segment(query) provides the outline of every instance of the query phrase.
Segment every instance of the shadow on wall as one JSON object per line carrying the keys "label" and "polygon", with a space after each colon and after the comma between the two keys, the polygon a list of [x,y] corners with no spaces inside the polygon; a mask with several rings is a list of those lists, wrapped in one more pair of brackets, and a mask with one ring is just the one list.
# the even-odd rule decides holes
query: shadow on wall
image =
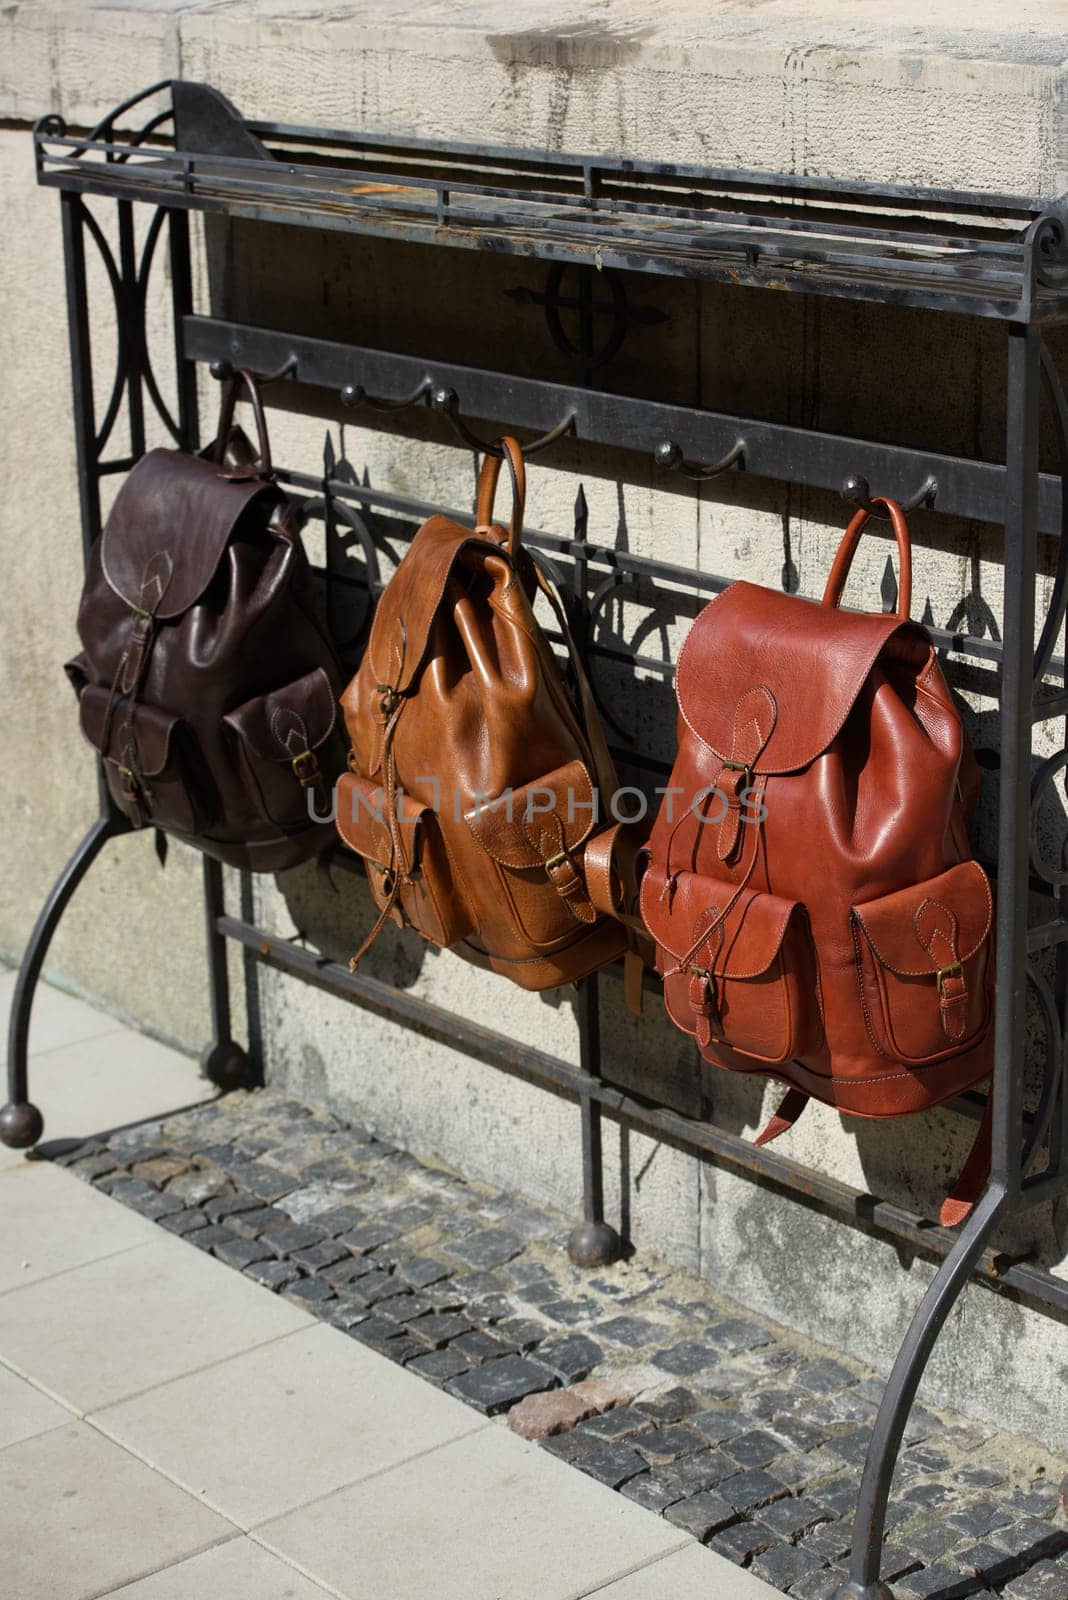
{"label": "shadow on wall", "polygon": [[[672,669],[681,639],[709,595],[629,580],[602,588],[592,617],[593,673],[599,702],[615,746],[623,781],[642,787],[653,807],[665,777],[627,763],[629,751],[669,768],[675,749]],[[613,973],[604,978],[603,1053],[613,1083],[693,1117],[709,1117],[728,1132],[750,1137],[766,1118],[775,1090],[702,1064],[692,1043],[668,1023],[656,998],[650,995],[642,1020],[627,1013]],[[958,1112],[941,1110],[903,1121],[875,1122],[841,1116],[842,1131],[855,1145],[864,1184],[875,1195],[933,1216],[966,1157],[976,1125]],[[327,596],[333,629],[353,669],[365,644],[373,599],[407,548],[417,524],[329,497],[309,503],[309,514],[325,523]],[[345,961],[372,925],[375,913],[358,862],[343,858],[326,873],[305,866],[279,882],[295,929],[331,959]],[[921,591],[913,611],[931,627],[998,643],[997,612],[983,594],[983,573],[993,570],[992,530],[917,518],[944,561],[954,558],[966,591],[953,600]],[[999,731],[991,664],[953,651],[942,660],[985,774],[982,797],[972,822],[973,846],[987,860],[996,857],[996,777]],[[399,988],[411,988],[439,953],[415,937],[388,925],[362,969]],[[1047,1206],[1017,1217],[995,1244],[1051,1267],[1066,1256]],[[1064,867],[1068,824],[1063,798],[1055,781],[1044,788],[1036,811],[1035,848],[1054,873]],[[1056,1047],[1047,1027],[1038,985],[1032,985],[1027,1103],[1032,1109],[1039,1101],[1047,1065],[1056,1066]],[[739,508],[768,514],[777,492],[767,484],[737,479],[720,486],[705,508],[710,525]],[[323,456],[327,479],[368,487],[369,474],[352,466],[342,431],[336,443],[329,432]],[[630,549],[626,486],[616,483],[617,521],[614,535],[590,529],[590,539],[622,551]],[[877,545],[866,576],[879,578],[878,604],[890,609],[897,600],[892,566]],[[625,1231],[636,1173],[630,1173],[624,1136],[621,1179]],[[783,581],[797,586],[788,519],[784,520]],[[573,990],[557,990],[539,996],[541,1005],[574,1009]],[[840,507],[830,496],[821,508],[831,530]],[[1036,967],[1039,983],[1054,980],[1048,963]],[[1041,552],[1047,578],[1053,559],[1052,547]],[[791,1155],[789,1135],[778,1148]],[[475,1019],[500,1026],[499,1016]],[[637,670],[621,657],[644,662]]]}

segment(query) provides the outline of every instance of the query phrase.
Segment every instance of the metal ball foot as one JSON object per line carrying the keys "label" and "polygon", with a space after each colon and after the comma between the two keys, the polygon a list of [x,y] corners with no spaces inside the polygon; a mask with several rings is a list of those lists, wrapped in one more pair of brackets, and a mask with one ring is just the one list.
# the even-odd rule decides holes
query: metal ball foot
{"label": "metal ball foot", "polygon": [[621,1241],[618,1233],[612,1226],[602,1221],[595,1223],[586,1222],[576,1225],[568,1239],[568,1255],[573,1264],[586,1268],[605,1266],[617,1259],[621,1252]]}
{"label": "metal ball foot", "polygon": [[849,1580],[837,1591],[836,1600],[895,1600],[893,1593],[889,1587],[880,1582],[869,1585],[864,1584],[858,1580]]}
{"label": "metal ball foot", "polygon": [[13,1149],[28,1149],[37,1144],[43,1133],[44,1119],[37,1107],[28,1102],[6,1104],[0,1112],[0,1140],[6,1146]]}
{"label": "metal ball foot", "polygon": [[208,1080],[223,1091],[228,1091],[248,1085],[250,1075],[250,1064],[246,1052],[233,1041],[209,1043],[201,1053],[201,1071]]}

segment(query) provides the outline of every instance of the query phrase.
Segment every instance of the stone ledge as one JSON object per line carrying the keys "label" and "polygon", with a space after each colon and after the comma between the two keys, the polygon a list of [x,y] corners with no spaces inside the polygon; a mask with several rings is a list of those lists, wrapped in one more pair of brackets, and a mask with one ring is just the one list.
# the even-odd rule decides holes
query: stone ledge
{"label": "stone ledge", "polygon": [[1068,74],[1063,43],[1068,14],[1064,1],[1023,0],[1006,28],[1003,8],[985,0],[962,20],[956,0],[874,0],[848,11],[828,0],[774,0],[766,5],[611,0],[579,14],[560,0],[543,0],[524,9],[522,29],[504,0],[441,0],[416,8],[390,0],[367,0],[359,11],[275,0],[143,0],[142,4],[46,0],[7,8],[0,23],[5,66],[0,73],[0,116],[29,122],[48,109],[84,126],[151,81],[180,73],[215,83],[249,115],[417,134],[833,175],[1058,194],[1068,186]]}

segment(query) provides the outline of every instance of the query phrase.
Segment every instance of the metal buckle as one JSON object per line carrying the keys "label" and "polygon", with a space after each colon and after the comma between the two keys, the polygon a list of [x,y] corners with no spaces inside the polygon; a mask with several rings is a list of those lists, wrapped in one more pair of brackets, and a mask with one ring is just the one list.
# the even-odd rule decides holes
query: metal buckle
{"label": "metal buckle", "polygon": [[125,798],[136,801],[141,785],[137,773],[129,767],[116,763],[117,775],[123,780],[122,792]]}
{"label": "metal buckle", "polygon": [[305,749],[292,758],[291,765],[293,773],[302,784],[306,784],[315,780],[321,774],[317,758],[311,749]]}
{"label": "metal buckle", "polygon": [[712,978],[713,974],[711,969],[702,967],[695,965],[690,965],[689,970],[690,974],[704,979],[706,982]]}
{"label": "metal buckle", "polygon": [[392,892],[395,874],[392,867],[378,861],[367,858],[367,865],[382,876],[381,892],[387,896]]}
{"label": "metal buckle", "polygon": [[552,869],[570,860],[570,854],[566,849],[544,860],[544,866],[547,874],[551,874]]}
{"label": "metal buckle", "polygon": [[939,969],[936,974],[937,990],[940,999],[944,997],[945,992],[944,985],[945,981],[949,976],[962,974],[962,961],[957,961]]}
{"label": "metal buckle", "polygon": [[723,763],[724,768],[742,773],[745,781],[742,785],[742,789],[751,789],[753,785],[753,771],[750,765],[727,758]]}

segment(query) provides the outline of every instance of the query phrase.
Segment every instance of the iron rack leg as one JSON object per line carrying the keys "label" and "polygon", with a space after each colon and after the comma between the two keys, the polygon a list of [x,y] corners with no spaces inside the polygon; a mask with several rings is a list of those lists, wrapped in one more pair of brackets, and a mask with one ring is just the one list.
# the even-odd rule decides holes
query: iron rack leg
{"label": "iron rack leg", "polygon": [[894,1600],[888,1587],[878,1581],[888,1493],[908,1412],[940,1329],[970,1275],[996,1222],[1018,1201],[1021,1187],[1022,1127],[1021,1107],[1025,1040],[1031,752],[1040,335],[1035,327],[1009,326],[1007,414],[1003,637],[1005,642],[1002,678],[994,1072],[991,1087],[994,1114],[991,1182],[925,1294],[894,1365],[873,1430],[856,1513],[849,1581],[839,1592],[839,1600]]}
{"label": "iron rack leg", "polygon": [[[580,1098],[583,1169],[584,1221],[573,1229],[568,1240],[568,1254],[574,1264],[584,1267],[600,1267],[616,1259],[620,1252],[620,1240],[617,1230],[604,1220],[602,1130],[600,1104],[584,1093]],[[581,1069],[586,1075],[600,1076],[600,1042],[598,976],[594,974],[579,982],[578,1009]]]}
{"label": "iron rack leg", "polygon": [[40,912],[22,957],[10,1014],[8,1037],[8,1102],[0,1112],[0,1139],[8,1148],[29,1149],[40,1140],[43,1130],[43,1115],[29,1100],[27,1052],[31,1011],[37,981],[52,938],[66,907],[82,879],[108,839],[126,830],[126,824],[112,815],[102,815],[91,827],[67,863]]}
{"label": "iron rack leg", "polygon": [[1007,1199],[1000,1187],[990,1186],[966,1223],[950,1254],[945,1258],[921,1301],[893,1367],[878,1411],[865,1465],[854,1524],[850,1578],[839,1591],[838,1600],[894,1600],[891,1589],[879,1581],[884,1525],[890,1486],[907,1418],[930,1354],[948,1314],[970,1276]]}
{"label": "iron rack leg", "polygon": [[246,1052],[232,1039],[230,999],[226,941],[217,926],[218,918],[224,914],[223,873],[219,862],[205,855],[203,861],[205,918],[212,1026],[212,1040],[201,1053],[201,1069],[205,1076],[220,1089],[229,1090],[245,1085],[249,1076],[249,1062]]}

